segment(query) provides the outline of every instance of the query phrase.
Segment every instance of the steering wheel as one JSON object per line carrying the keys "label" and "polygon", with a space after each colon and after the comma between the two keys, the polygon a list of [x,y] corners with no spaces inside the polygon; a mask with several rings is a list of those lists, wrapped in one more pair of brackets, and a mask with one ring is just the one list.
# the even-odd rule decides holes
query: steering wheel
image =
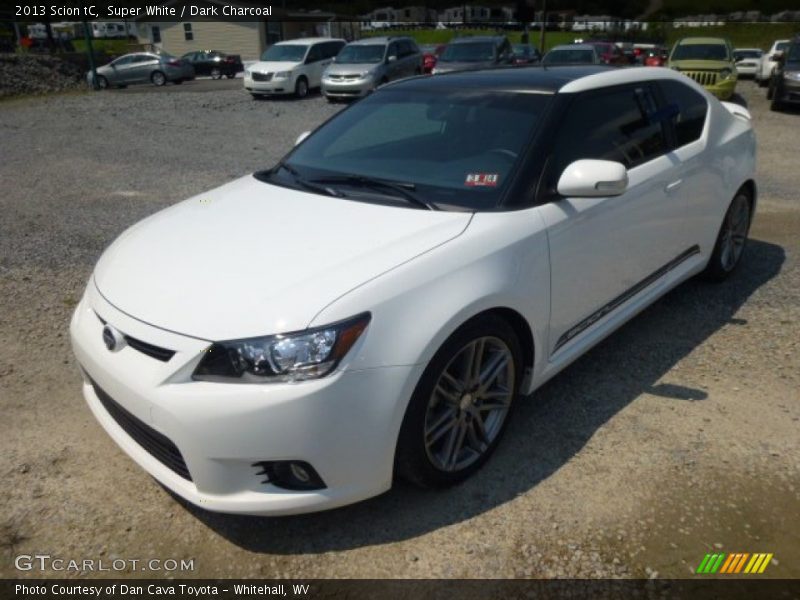
{"label": "steering wheel", "polygon": [[518,154],[510,150],[503,148],[494,148],[489,150],[488,149],[488,153],[495,153],[500,154],[512,161],[516,161]]}

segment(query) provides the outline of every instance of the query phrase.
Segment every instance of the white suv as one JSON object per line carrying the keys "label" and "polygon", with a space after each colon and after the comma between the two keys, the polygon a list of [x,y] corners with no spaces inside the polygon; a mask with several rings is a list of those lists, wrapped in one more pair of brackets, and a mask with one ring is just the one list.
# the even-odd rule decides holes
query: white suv
{"label": "white suv", "polygon": [[264,52],[260,61],[248,67],[244,75],[244,88],[255,98],[266,95],[293,94],[301,98],[306,96],[310,88],[320,88],[322,73],[346,43],[344,40],[329,38],[305,38],[276,43]]}
{"label": "white suv", "polygon": [[762,87],[767,86],[774,70],[777,64],[776,58],[776,54],[785,51],[789,44],[790,40],[784,39],[782,40],[776,40],[771,47],[769,51],[763,54],[760,60],[759,66],[756,72],[755,77],[756,82]]}

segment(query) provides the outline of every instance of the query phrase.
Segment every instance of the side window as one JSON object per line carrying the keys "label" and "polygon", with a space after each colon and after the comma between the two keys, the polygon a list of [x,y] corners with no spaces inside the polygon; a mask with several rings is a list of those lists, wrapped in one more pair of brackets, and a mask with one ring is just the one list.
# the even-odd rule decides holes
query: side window
{"label": "side window", "polygon": [[410,56],[414,54],[414,52],[409,41],[404,40],[399,43],[399,57],[404,58]]}
{"label": "side window", "polygon": [[553,166],[554,186],[563,169],[577,159],[599,159],[620,162],[630,169],[653,159],[666,152],[666,144],[661,122],[651,122],[647,117],[657,109],[654,100],[648,88],[644,86],[638,86],[581,95],[572,102],[563,123],[554,149]]}
{"label": "side window", "polygon": [[387,57],[393,55],[399,57],[398,45],[397,42],[392,42],[389,46]]}
{"label": "side window", "polygon": [[341,42],[326,42],[323,46],[323,52],[324,58],[331,58],[336,56],[341,48]]}
{"label": "side window", "polygon": [[707,100],[699,93],[688,86],[677,81],[665,80],[659,83],[667,105],[677,105],[677,115],[672,119],[676,134],[677,147],[688,144],[700,138],[704,127],[708,108]]}
{"label": "side window", "polygon": [[132,55],[124,56],[116,60],[111,63],[114,67],[119,67],[131,64],[134,58],[133,54]]}
{"label": "side window", "polygon": [[310,50],[308,54],[307,58],[305,62],[308,63],[313,63],[317,62],[322,59],[322,44],[315,44]]}

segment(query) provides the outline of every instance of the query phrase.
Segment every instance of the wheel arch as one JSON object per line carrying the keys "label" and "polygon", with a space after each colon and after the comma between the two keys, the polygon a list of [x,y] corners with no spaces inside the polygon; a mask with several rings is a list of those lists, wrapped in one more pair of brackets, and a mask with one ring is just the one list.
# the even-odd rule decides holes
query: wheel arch
{"label": "wheel arch", "polygon": [[757,203],[757,185],[753,179],[748,179],[738,188],[736,194],[740,193],[742,191],[746,192],[749,198],[751,213],[751,219],[755,211]]}
{"label": "wheel arch", "polygon": [[[456,331],[473,320],[488,315],[495,315],[507,322],[516,334],[521,346],[523,354],[523,371],[525,378],[529,378],[532,374],[534,365],[535,353],[535,343],[532,328],[523,315],[514,309],[507,307],[498,306],[484,310],[472,316],[456,328]],[[526,383],[527,382],[523,381],[523,390]]]}

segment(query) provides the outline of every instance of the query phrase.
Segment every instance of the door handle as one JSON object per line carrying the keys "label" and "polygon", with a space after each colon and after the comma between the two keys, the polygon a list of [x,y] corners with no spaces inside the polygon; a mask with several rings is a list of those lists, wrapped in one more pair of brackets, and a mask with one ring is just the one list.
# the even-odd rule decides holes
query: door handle
{"label": "door handle", "polygon": [[664,188],[665,192],[669,193],[673,192],[679,188],[682,184],[684,180],[680,179],[675,181],[674,181],[667,184]]}

